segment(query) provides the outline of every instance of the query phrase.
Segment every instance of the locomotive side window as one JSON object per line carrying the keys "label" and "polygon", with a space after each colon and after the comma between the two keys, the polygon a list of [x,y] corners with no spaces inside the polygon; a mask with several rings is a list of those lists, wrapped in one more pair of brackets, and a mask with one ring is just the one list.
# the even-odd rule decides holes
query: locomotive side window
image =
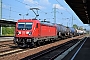
{"label": "locomotive side window", "polygon": [[28,30],[32,29],[32,23],[31,22],[27,23],[28,22],[23,23],[25,22],[21,23],[22,22],[18,23],[18,30]]}
{"label": "locomotive side window", "polygon": [[38,22],[36,25],[36,28],[38,28]]}

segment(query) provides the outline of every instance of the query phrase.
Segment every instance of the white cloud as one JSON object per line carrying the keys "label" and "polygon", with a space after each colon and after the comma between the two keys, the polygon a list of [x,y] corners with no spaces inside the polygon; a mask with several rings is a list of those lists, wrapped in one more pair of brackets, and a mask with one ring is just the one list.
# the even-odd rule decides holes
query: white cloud
{"label": "white cloud", "polygon": [[32,0],[24,0],[23,2],[30,5],[29,7],[28,5],[25,7],[29,8],[32,7],[36,7],[40,9],[47,9],[45,8],[51,4],[48,0],[38,0],[40,1]]}
{"label": "white cloud", "polygon": [[24,3],[32,4],[36,4],[37,3],[38,5],[38,2],[33,0],[24,0]]}
{"label": "white cloud", "polygon": [[39,6],[31,6],[33,7],[29,6],[26,6],[26,8],[31,9],[29,8],[34,8],[45,9],[45,7]]}
{"label": "white cloud", "polygon": [[59,9],[65,9],[63,7],[58,4],[53,4],[53,8],[55,8],[55,7]]}
{"label": "white cloud", "polygon": [[8,8],[10,7],[4,4],[2,4],[2,8]]}
{"label": "white cloud", "polygon": [[50,0],[40,0],[39,3],[46,6],[52,4],[48,1]]}

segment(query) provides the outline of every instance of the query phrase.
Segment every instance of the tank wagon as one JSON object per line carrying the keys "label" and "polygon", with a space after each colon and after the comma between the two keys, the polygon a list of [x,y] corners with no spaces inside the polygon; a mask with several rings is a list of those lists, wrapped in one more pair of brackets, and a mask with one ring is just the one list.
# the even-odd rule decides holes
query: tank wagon
{"label": "tank wagon", "polygon": [[65,26],[60,24],[56,24],[57,30],[57,35],[60,39],[61,38],[69,36],[70,30],[69,28]]}
{"label": "tank wagon", "polygon": [[76,29],[77,35],[87,34],[86,33],[86,32],[87,31],[83,30]]}
{"label": "tank wagon", "polygon": [[77,35],[76,29],[72,27],[69,27],[70,31],[70,36],[74,36]]}
{"label": "tank wagon", "polygon": [[48,40],[52,40],[57,38],[57,30],[55,25],[48,23],[40,22],[39,20],[35,19],[21,19],[17,21],[16,25],[15,36],[14,41],[17,45],[21,47],[24,47],[29,46],[27,47],[31,46],[35,46],[35,44],[40,44],[41,40],[43,42]]}
{"label": "tank wagon", "polygon": [[71,31],[69,27],[67,27],[67,37],[70,37],[71,32],[69,31]]}

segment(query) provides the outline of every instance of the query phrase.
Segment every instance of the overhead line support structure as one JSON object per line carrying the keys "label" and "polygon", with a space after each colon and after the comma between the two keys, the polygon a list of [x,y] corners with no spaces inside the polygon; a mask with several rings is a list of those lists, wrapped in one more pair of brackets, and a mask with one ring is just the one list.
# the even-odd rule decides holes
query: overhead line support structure
{"label": "overhead line support structure", "polygon": [[[0,21],[2,18],[2,0],[0,0]],[[2,25],[0,23],[0,37],[2,34]]]}

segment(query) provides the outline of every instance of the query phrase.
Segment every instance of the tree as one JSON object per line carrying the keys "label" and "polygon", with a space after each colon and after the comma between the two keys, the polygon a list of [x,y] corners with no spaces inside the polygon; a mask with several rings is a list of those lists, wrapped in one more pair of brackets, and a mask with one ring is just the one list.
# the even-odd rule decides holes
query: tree
{"label": "tree", "polygon": [[79,30],[84,30],[83,26],[81,26],[80,25]]}
{"label": "tree", "polygon": [[78,27],[75,23],[73,26],[73,28],[78,29]]}
{"label": "tree", "polygon": [[2,34],[5,36],[9,35],[8,36],[14,35],[15,27],[2,27]]}

